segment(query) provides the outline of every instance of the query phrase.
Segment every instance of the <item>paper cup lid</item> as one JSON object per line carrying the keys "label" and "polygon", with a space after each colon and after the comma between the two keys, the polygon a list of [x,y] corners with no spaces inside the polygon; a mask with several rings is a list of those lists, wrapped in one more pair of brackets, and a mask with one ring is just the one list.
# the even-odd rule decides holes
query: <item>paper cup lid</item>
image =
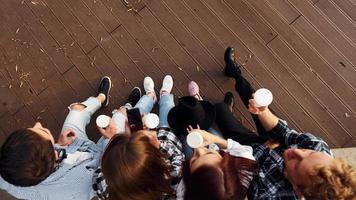
{"label": "paper cup lid", "polygon": [[143,119],[144,123],[147,128],[152,129],[156,128],[159,124],[159,118],[156,114],[152,113],[148,113],[150,114],[145,115]]}
{"label": "paper cup lid", "polygon": [[265,88],[261,88],[256,91],[254,95],[254,99],[257,105],[260,106],[267,106],[272,103],[273,99],[273,95],[272,95],[271,91]]}
{"label": "paper cup lid", "polygon": [[96,122],[97,126],[98,126],[102,128],[104,128],[108,126],[110,121],[110,117],[105,115],[101,115],[97,117]]}
{"label": "paper cup lid", "polygon": [[187,144],[192,148],[197,148],[202,146],[203,144],[203,137],[197,132],[192,132],[188,134],[186,140],[187,140]]}

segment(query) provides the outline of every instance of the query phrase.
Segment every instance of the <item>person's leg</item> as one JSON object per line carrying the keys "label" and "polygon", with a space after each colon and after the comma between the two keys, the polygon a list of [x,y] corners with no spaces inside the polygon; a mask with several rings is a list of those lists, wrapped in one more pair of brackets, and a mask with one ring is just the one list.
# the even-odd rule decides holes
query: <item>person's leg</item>
{"label": "person's leg", "polygon": [[158,127],[169,127],[168,118],[167,119],[169,111],[174,107],[174,97],[171,93],[173,86],[173,78],[169,75],[168,75],[164,77],[160,91],[159,111],[159,117],[160,121]]}
{"label": "person's leg", "polygon": [[[232,47],[228,47],[225,51],[224,57],[225,63],[225,67],[224,72],[226,76],[234,78],[236,82],[235,85],[235,89],[239,95],[247,109],[248,107],[249,101],[252,97],[252,95],[255,91],[252,87],[250,83],[243,77],[242,77],[240,68],[241,66],[235,59],[234,49]],[[258,134],[261,135],[266,135],[266,132],[259,119],[257,115],[251,114],[256,126]]]}
{"label": "person's leg", "polygon": [[89,124],[91,116],[100,108],[103,101],[102,95],[97,96],[99,97],[90,97],[85,101],[81,103],[75,103],[71,105],[68,107],[70,111],[65,120],[62,128],[62,132],[68,129],[72,129],[78,138],[88,139],[88,138],[86,134],[86,126]]}
{"label": "person's leg", "polygon": [[217,103],[219,104],[215,104],[216,114],[216,122],[224,137],[226,139],[230,138],[240,143],[245,145],[249,145],[255,143],[264,143],[267,139],[267,137],[257,135],[247,128],[242,125],[239,120],[238,120],[234,117],[232,112],[230,111],[229,106],[225,103]]}
{"label": "person's leg", "polygon": [[102,78],[98,88],[98,93],[97,97],[89,97],[86,101],[79,103],[74,103],[69,106],[70,111],[65,120],[62,128],[62,132],[68,129],[72,129],[78,138],[88,139],[86,132],[86,126],[89,124],[91,116],[101,107],[107,106],[109,102],[109,93],[112,85],[109,77],[106,76]]}
{"label": "person's leg", "polygon": [[142,115],[150,113],[157,99],[154,89],[154,84],[153,80],[149,77],[146,77],[144,80],[144,88],[146,92],[146,94],[142,96],[135,106],[135,108],[139,108],[140,112]]}
{"label": "person's leg", "polygon": [[160,97],[159,106],[159,117],[160,121],[158,127],[169,127],[168,119],[167,119],[169,111],[173,108],[175,104],[174,103],[174,98],[173,94],[164,94]]}
{"label": "person's leg", "polygon": [[[235,88],[241,99],[246,107],[247,108],[248,108],[249,100],[253,98],[252,94],[255,92],[251,85],[245,78],[240,75],[235,77],[234,78],[236,82],[235,84]],[[257,131],[259,135],[265,135],[267,134],[257,115],[251,113],[251,115],[256,126]]]}
{"label": "person's leg", "polygon": [[122,105],[119,109],[115,109],[112,113],[112,118],[114,121],[117,127],[117,133],[125,133],[126,130],[125,129],[127,117],[127,113],[126,111],[133,108],[138,102],[140,99],[142,95],[141,90],[139,87],[134,87],[131,91],[126,101],[125,102],[123,107]]}

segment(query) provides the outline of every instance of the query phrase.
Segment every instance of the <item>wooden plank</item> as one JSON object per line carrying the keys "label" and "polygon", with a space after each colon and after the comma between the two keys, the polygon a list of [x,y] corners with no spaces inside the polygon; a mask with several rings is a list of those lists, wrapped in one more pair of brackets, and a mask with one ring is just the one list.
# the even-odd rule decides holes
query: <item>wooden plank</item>
{"label": "wooden plank", "polygon": [[260,17],[257,13],[250,9],[243,1],[239,0],[229,0],[226,2],[230,5],[231,9],[236,14],[244,21],[245,25],[249,26],[264,42],[266,44],[276,37],[277,34],[275,32],[272,28],[268,26],[264,19]]}
{"label": "wooden plank", "polygon": [[277,30],[279,34],[288,45],[304,62],[310,66],[309,70],[318,74],[318,78],[322,80],[328,87],[332,89],[343,102],[351,108],[356,108],[355,95],[354,90],[342,80],[335,76],[335,72],[331,70],[324,60],[320,58],[318,54],[316,54],[300,36],[295,33],[293,29],[276,15],[270,7],[264,3],[258,2],[256,0],[252,0],[248,2],[252,4],[249,5],[252,6],[263,15],[270,24]]}
{"label": "wooden plank", "polygon": [[[356,49],[355,45],[353,45],[346,39],[344,35],[340,33],[339,29],[335,28],[321,13],[317,12],[314,6],[309,3],[305,1],[293,0],[288,0],[304,15],[305,19],[309,21],[319,32],[321,34],[325,37],[328,44],[332,44],[336,49],[340,51],[343,56],[349,61],[351,66],[356,70]],[[343,63],[346,65],[348,63]]]}
{"label": "wooden plank", "polygon": [[[190,60],[186,65],[179,65],[185,73],[189,74],[194,77],[196,77],[196,81],[200,83],[200,87],[203,94],[204,94],[213,100],[215,100],[216,94],[211,88],[214,85],[217,89],[221,91],[217,86],[216,82],[212,79],[212,75],[216,76],[221,74],[220,70],[216,70],[217,62],[210,57],[205,48],[204,48],[190,35],[188,30],[174,17],[169,14],[169,11],[159,2],[151,2],[148,6],[153,15],[163,24],[164,28],[170,32],[170,35],[166,35],[169,43],[174,45],[180,51],[175,52],[175,56],[171,54],[173,58],[177,61],[177,58],[184,59],[184,62],[187,62],[187,57],[192,57],[194,60],[196,62],[192,62],[193,60],[189,59]],[[208,69],[213,69],[214,68],[215,70],[208,73]],[[182,46],[186,50],[182,52]],[[175,41],[172,41],[172,35]],[[143,11],[145,10],[141,10],[140,15]],[[176,45],[178,41],[179,46]],[[206,76],[210,77],[208,80]],[[168,53],[168,49],[166,48],[166,49]]]}
{"label": "wooden plank", "polygon": [[[165,74],[174,74],[174,86],[178,88],[180,92],[178,95],[181,94],[181,91],[185,91],[186,87],[185,85],[189,80],[187,75],[183,71],[179,70],[177,64],[173,62],[169,56],[154,38],[145,27],[140,20],[140,17],[134,17],[131,13],[127,12],[127,9],[117,2],[111,1],[104,1],[107,7],[109,7],[117,18],[121,20],[125,28],[134,39],[137,44],[142,48],[146,55],[150,57],[155,64],[155,65],[159,66],[160,71],[161,71]],[[116,31],[114,31],[114,36],[116,40],[120,40],[121,35],[115,34]]]}
{"label": "wooden plank", "polygon": [[340,29],[344,35],[345,34],[348,38],[348,39],[352,41],[353,45],[356,46],[356,22],[351,21],[347,16],[345,16],[344,12],[340,10],[340,8],[331,1],[327,0],[320,0],[313,6],[316,7],[324,13],[325,17],[326,17],[333,22],[333,25]]}
{"label": "wooden plank", "polygon": [[295,20],[301,15],[299,11],[292,6],[288,1],[284,0],[267,0],[268,4],[275,9],[275,12],[278,12],[280,17],[289,24],[293,22]]}
{"label": "wooden plank", "polygon": [[114,62],[116,67],[125,75],[125,82],[130,84],[134,86],[140,86],[142,85],[142,81],[145,75],[143,73],[138,67],[127,55],[120,47],[112,37],[111,36],[106,39],[105,39],[101,42],[101,46],[107,56]]}
{"label": "wooden plank", "polygon": [[[0,14],[0,29],[3,34],[8,36],[0,38],[0,44],[5,52],[8,59],[6,70],[10,74],[10,78],[18,81],[18,86],[22,84],[19,82],[30,82],[33,89],[36,93],[38,93],[48,86],[45,81],[43,83],[43,76],[41,72],[33,65],[32,61],[28,55],[26,50],[27,48],[22,46],[24,42],[28,40],[21,37],[27,37],[29,33],[22,32],[14,37],[16,30],[12,32],[8,29],[4,19]],[[34,50],[40,52],[40,49]]]}
{"label": "wooden plank", "polygon": [[[356,68],[352,67],[352,63],[350,63],[341,56],[338,53],[332,46],[328,44],[326,40],[320,36],[316,30],[314,30],[312,26],[308,23],[304,17],[299,17],[292,25],[298,32],[298,34],[302,35],[307,42],[315,49],[320,56],[328,62],[330,69],[334,71],[340,79],[342,79],[352,87],[355,92],[356,88]],[[352,51],[352,49],[349,50]],[[356,50],[355,53],[356,56]]]}
{"label": "wooden plank", "polygon": [[105,28],[85,5],[82,1],[61,0],[65,4],[66,4],[68,10],[70,10],[73,15],[77,18],[84,27],[96,41],[98,43],[100,43],[106,37],[108,33],[105,29]]}
{"label": "wooden plank", "polygon": [[119,107],[123,104],[126,99],[126,98],[133,87],[130,83],[127,82],[124,74],[120,71],[118,69],[113,62],[105,53],[99,46],[92,51],[87,55],[93,60],[95,59],[94,65],[100,70],[103,76],[105,75],[111,77],[112,79],[113,87],[111,91],[110,99],[109,110],[112,110]]}
{"label": "wooden plank", "polygon": [[99,77],[97,72],[94,68],[90,66],[91,62],[86,56],[84,51],[78,44],[64,28],[63,24],[61,24],[59,20],[54,16],[50,9],[46,6],[37,6],[33,5],[33,9],[38,16],[43,20],[43,24],[51,33],[51,34],[57,41],[61,46],[60,50],[64,52],[65,56],[71,60],[71,61],[80,71],[89,82],[94,89],[96,87],[96,83]]}
{"label": "wooden plank", "polygon": [[82,0],[83,2],[91,11],[99,20],[104,26],[109,33],[110,33],[116,29],[117,27],[121,25],[121,21],[120,23],[117,19],[104,4],[101,0],[94,0],[96,1],[90,0]]}
{"label": "wooden plank", "polygon": [[70,69],[70,70],[63,74],[63,76],[68,83],[71,87],[79,96],[79,98],[83,99],[93,95],[94,91],[93,90],[90,86],[85,78],[80,73],[77,68],[74,67]]}
{"label": "wooden plank", "polygon": [[0,101],[1,106],[0,107],[0,116],[1,116],[8,112],[11,114],[12,114],[16,113],[19,109],[23,107],[24,105],[18,98],[14,93],[10,87],[10,83],[8,82],[4,76],[4,74],[0,72],[0,92],[1,96]]}
{"label": "wooden plank", "polygon": [[[67,114],[66,109],[64,109],[66,106],[60,100],[56,94],[55,88],[52,86],[50,86],[47,88],[39,94],[39,98],[43,101],[46,107],[41,113],[43,116],[44,112],[46,112],[51,114],[55,120],[57,124],[63,124],[65,118]],[[47,123],[48,119],[44,119],[46,122]],[[44,117],[42,116],[41,116],[42,118]]]}
{"label": "wooden plank", "polygon": [[6,128],[2,129],[8,133],[10,133],[18,129],[23,128],[33,127],[34,123],[35,125],[35,120],[33,116],[26,107],[24,107],[18,111],[15,115],[11,116],[7,116],[8,119],[3,122],[3,123],[7,124],[4,126],[0,126]]}
{"label": "wooden plank", "polygon": [[[320,133],[326,136],[331,141],[336,140],[334,141],[341,144],[345,141],[337,141],[338,138],[335,138],[319,125],[315,126],[315,124],[318,124],[312,116],[310,116],[306,109],[299,103],[297,94],[303,92],[298,90],[302,89],[295,80],[286,77],[290,77],[289,72],[284,69],[282,65],[278,62],[264,45],[264,44],[255,42],[256,38],[241,21],[235,20],[231,17],[231,13],[227,11],[226,6],[216,1],[206,1],[207,6],[209,6],[212,11],[225,22],[227,26],[231,28],[246,45],[260,61],[266,65],[262,68],[252,68],[247,70],[254,72],[254,75],[259,77],[264,86],[268,88],[281,88],[277,91],[273,90],[276,98],[276,102],[280,102],[283,106],[284,109],[291,113],[293,119],[300,120],[299,124],[302,123],[306,130]],[[278,77],[274,75],[278,73]]]}
{"label": "wooden plank", "polygon": [[348,143],[346,143],[342,146],[343,148],[354,147],[356,146],[356,139],[352,138],[354,139],[350,138],[347,142]]}
{"label": "wooden plank", "polygon": [[356,3],[354,1],[350,0],[332,0],[334,3],[338,5],[349,18],[354,22],[356,22],[356,11],[355,13],[356,7]]}
{"label": "wooden plank", "polygon": [[75,39],[79,45],[84,51],[84,52],[88,52],[94,48],[97,44],[94,39],[78,20],[70,11],[62,1],[52,0],[44,0],[44,1],[48,8],[50,8],[53,13],[61,22],[69,32],[74,39],[75,37]]}
{"label": "wooden plank", "polygon": [[[9,1],[9,6],[7,10],[8,14],[9,15],[13,16],[13,21],[8,23],[9,26],[13,26],[12,30],[16,30],[17,27],[21,28],[18,32],[24,31],[21,29],[28,29],[29,34],[33,35],[34,41],[29,40],[28,43],[34,43],[35,45],[31,46],[28,50],[31,56],[34,63],[45,76],[51,76],[57,70],[63,72],[67,70],[71,65],[70,61],[64,56],[64,52],[60,50],[61,46],[57,43],[43,26],[42,24],[45,23],[40,19],[36,18],[33,14],[31,10],[23,0],[24,3],[20,3],[20,1]],[[25,22],[26,25],[16,27],[16,23],[21,21]],[[17,13],[15,15],[12,13]],[[38,43],[38,48],[36,43]]]}
{"label": "wooden plank", "polygon": [[[72,103],[76,101],[79,99],[79,95],[77,94],[76,93],[73,88],[71,88],[67,81],[64,78],[64,77],[59,74],[57,74],[48,79],[50,86],[58,98],[63,104],[63,105],[67,107],[68,106]],[[65,108],[63,108],[64,111],[68,110]]]}
{"label": "wooden plank", "polygon": [[[298,93],[299,101],[307,111],[309,113],[327,130],[334,135],[338,135],[338,137],[343,137],[347,138],[352,135],[353,131],[356,127],[355,121],[356,119],[349,109],[343,105],[341,101],[332,93],[334,92],[324,85],[322,81],[318,80],[313,73],[306,69],[305,65],[300,58],[297,57],[280,38],[276,38],[267,46],[272,50],[274,54],[284,66],[291,74],[292,77],[298,81],[300,86],[305,88],[305,91],[290,91],[293,93]],[[349,117],[345,117],[345,113],[349,113]]]}
{"label": "wooden plank", "polygon": [[[153,78],[154,81],[158,83],[163,79],[164,75],[164,74],[158,65],[151,60],[144,51],[134,40],[130,35],[125,29],[124,26],[121,26],[115,30],[112,34],[113,38],[115,38],[117,42],[118,42],[122,49],[125,49],[125,51],[137,65],[139,65],[143,72],[147,75]],[[182,94],[182,90],[181,92],[174,84],[174,89],[173,93],[180,95]]]}

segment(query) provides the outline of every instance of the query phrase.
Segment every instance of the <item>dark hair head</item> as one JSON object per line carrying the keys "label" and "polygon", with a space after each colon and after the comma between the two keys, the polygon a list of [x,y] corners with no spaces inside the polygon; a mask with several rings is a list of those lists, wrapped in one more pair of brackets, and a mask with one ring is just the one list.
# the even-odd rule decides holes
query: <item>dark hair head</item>
{"label": "dark hair head", "polygon": [[2,145],[0,153],[0,174],[5,181],[17,186],[32,186],[38,184],[49,176],[53,172],[55,161],[54,145],[50,141],[45,139],[36,133],[28,129],[19,129],[11,134],[6,140],[4,144]]}
{"label": "dark hair head", "polygon": [[148,137],[140,131],[130,135],[118,135],[113,138],[106,149],[102,159],[102,171],[107,181],[110,199],[116,199],[114,200],[125,199],[133,200],[140,199],[152,200],[161,199],[165,194],[172,195],[173,193],[170,184],[169,168],[165,161],[165,155],[161,153],[158,149],[151,144]]}
{"label": "dark hair head", "polygon": [[203,165],[191,172],[190,170],[189,161],[185,163],[183,171],[183,176],[186,188],[185,195],[185,199],[188,200],[202,199],[207,200],[241,200],[245,198],[247,193],[247,189],[252,178],[257,169],[257,165],[255,161],[244,158],[231,156],[226,153],[222,153],[223,159],[219,166]]}

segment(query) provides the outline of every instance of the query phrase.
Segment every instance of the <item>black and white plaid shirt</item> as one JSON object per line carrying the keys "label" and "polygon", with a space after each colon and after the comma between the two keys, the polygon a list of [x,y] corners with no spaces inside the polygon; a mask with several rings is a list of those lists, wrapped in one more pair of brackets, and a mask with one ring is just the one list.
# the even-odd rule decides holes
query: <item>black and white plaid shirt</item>
{"label": "black and white plaid shirt", "polygon": [[309,133],[299,133],[294,130],[290,129],[285,121],[280,120],[276,127],[271,131],[269,133],[271,138],[276,140],[282,145],[272,150],[262,144],[256,144],[252,145],[254,150],[254,156],[259,164],[259,171],[253,179],[248,192],[248,198],[251,199],[267,200],[276,199],[297,199],[296,195],[294,194],[292,186],[288,180],[284,177],[284,165],[283,152],[289,148],[296,148],[309,149],[321,152],[333,157],[333,155],[327,144],[321,139]]}
{"label": "black and white plaid shirt", "polygon": [[[160,142],[160,150],[168,155],[168,160],[165,160],[171,168],[170,174],[173,179],[171,187],[176,190],[181,179],[182,175],[182,171],[183,163],[185,159],[183,152],[181,143],[174,133],[169,130],[169,128],[159,128],[157,131],[157,137]],[[107,189],[107,185],[103,174],[100,167],[95,172],[93,178],[93,187],[94,191],[100,200],[107,199],[109,196]],[[170,197],[167,197],[163,199],[170,199]]]}

